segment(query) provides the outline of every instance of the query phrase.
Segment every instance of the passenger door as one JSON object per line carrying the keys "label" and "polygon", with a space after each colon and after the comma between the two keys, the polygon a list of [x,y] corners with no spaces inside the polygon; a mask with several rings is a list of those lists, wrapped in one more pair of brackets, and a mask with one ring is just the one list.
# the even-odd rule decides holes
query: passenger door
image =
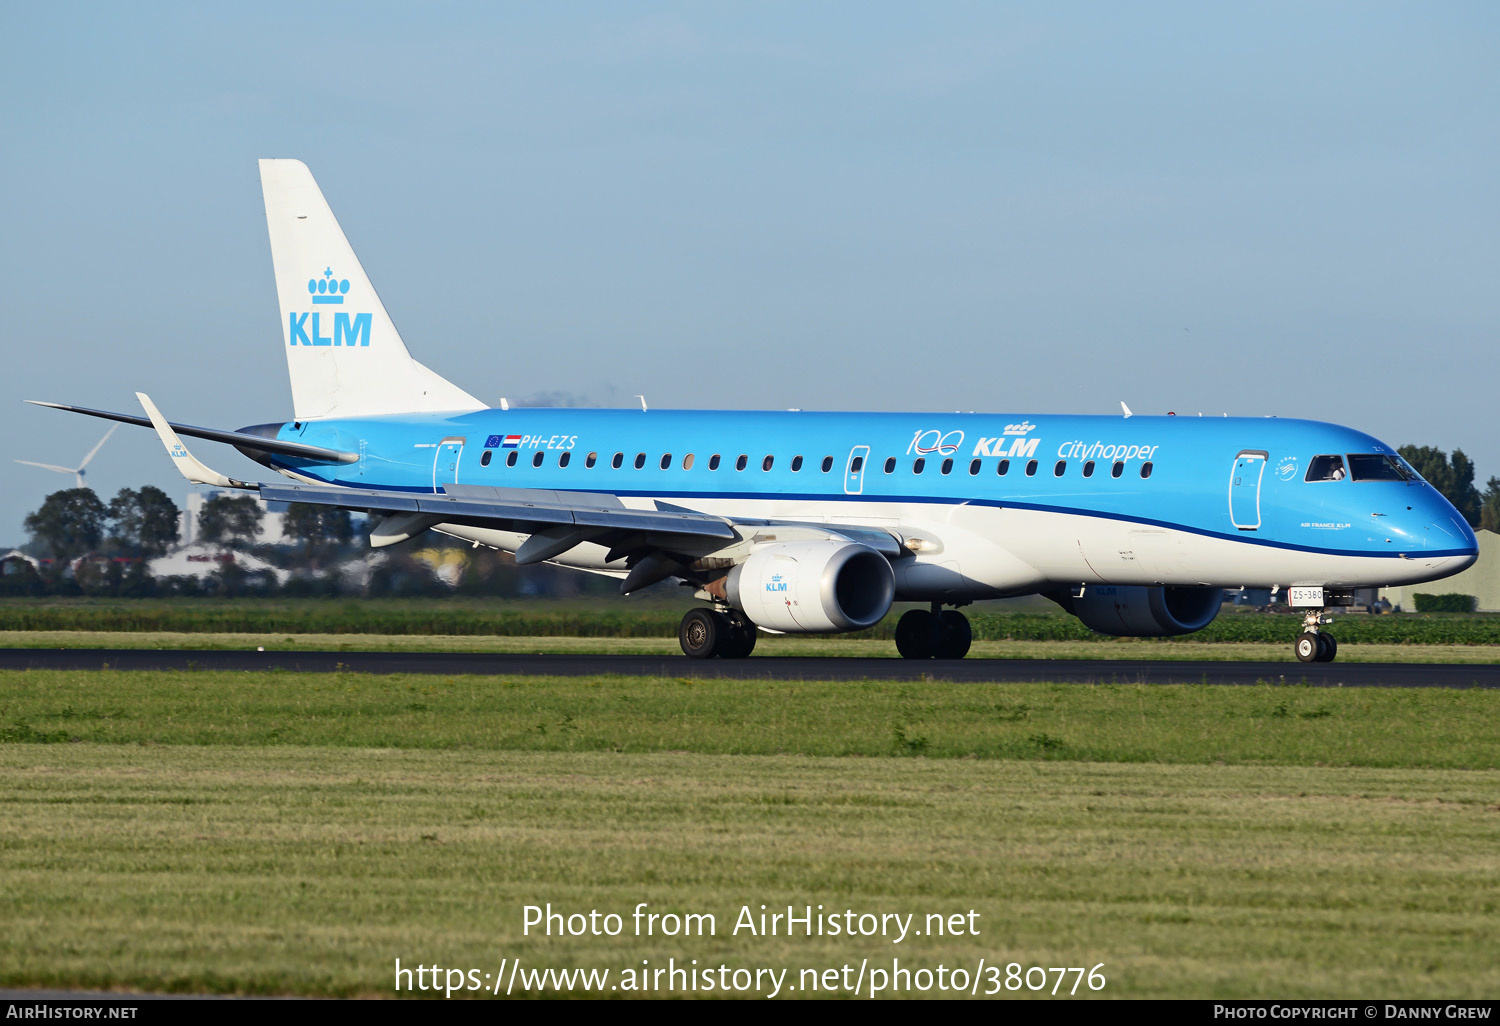
{"label": "passenger door", "polygon": [[1242,531],[1257,530],[1261,526],[1260,501],[1261,483],[1268,456],[1268,452],[1256,450],[1244,450],[1236,455],[1229,487],[1229,510],[1232,525]]}

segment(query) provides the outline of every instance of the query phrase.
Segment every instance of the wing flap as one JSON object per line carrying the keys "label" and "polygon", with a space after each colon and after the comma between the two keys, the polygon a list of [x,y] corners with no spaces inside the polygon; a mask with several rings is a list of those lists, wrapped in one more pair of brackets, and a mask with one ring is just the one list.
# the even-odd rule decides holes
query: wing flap
{"label": "wing flap", "polygon": [[[581,505],[573,505],[571,494],[529,489],[494,489],[489,491],[507,494],[488,497],[478,493],[487,489],[465,488],[461,494],[431,494],[290,484],[261,483],[261,496],[268,501],[315,503],[384,514],[420,514],[437,518],[441,521],[500,526],[523,533],[557,525],[621,530],[734,541],[739,536],[727,520],[702,514],[628,509],[614,496],[580,495]],[[613,499],[616,506],[592,507],[593,501]]]}

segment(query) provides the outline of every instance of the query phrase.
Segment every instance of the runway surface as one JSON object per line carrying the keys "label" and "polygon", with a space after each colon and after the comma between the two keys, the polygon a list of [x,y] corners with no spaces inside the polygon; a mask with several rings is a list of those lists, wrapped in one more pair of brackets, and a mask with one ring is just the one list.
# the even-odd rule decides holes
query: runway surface
{"label": "runway surface", "polygon": [[325,672],[581,676],[607,674],[702,679],[851,680],[939,680],[971,683],[1037,681],[1077,683],[1123,683],[1243,685],[1265,683],[1314,686],[1500,688],[1500,664],[1441,664],[1265,662],[981,659],[916,661],[898,659],[766,657],[737,660],[692,660],[682,656],[540,655],[457,653],[204,651],[200,650],[0,649],[0,669],[173,670],[271,670]]}

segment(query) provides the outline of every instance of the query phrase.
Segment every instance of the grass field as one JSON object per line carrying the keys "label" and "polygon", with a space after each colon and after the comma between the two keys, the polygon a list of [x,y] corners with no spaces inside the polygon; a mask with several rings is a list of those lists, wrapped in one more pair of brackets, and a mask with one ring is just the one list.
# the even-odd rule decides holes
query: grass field
{"label": "grass field", "polygon": [[[494,973],[506,957],[532,968],[631,969],[672,959],[738,968],[805,969],[943,965],[1104,966],[1105,997],[1486,997],[1500,988],[1494,854],[1500,837],[1500,752],[1493,740],[1500,699],[1493,691],[858,683],[701,682],[685,679],[514,679],[282,674],[30,672],[0,673],[0,984],[214,992],[393,996],[395,960]],[[738,910],[763,904],[880,913],[977,913],[978,936],[885,938],[732,935]],[[566,912],[615,912],[627,917],[622,937],[523,935],[523,906],[549,902]],[[628,913],[644,900],[653,911],[716,915],[714,937],[632,937]]]}
{"label": "grass field", "polygon": [[205,672],[0,671],[0,742],[169,746],[277,746],[640,753],[682,750],[712,756],[769,755],[1014,759],[1500,769],[1493,724],[1500,718],[1500,692],[1489,690],[1121,685],[730,681],[632,677],[498,678],[466,676]]}
{"label": "grass field", "polygon": [[[1491,996],[1495,993],[1494,800],[1500,775],[1484,772],[700,756],[261,748],[6,747],[0,749],[6,780],[3,976],[5,984],[391,996],[395,962],[498,971],[503,957],[539,967],[635,968],[643,960],[800,970],[901,962],[910,968],[988,964],[1103,967],[1106,997]],[[977,937],[885,939],[732,935],[738,909],[810,904],[873,913],[976,913]],[[565,911],[713,913],[713,937],[523,937],[523,906],[548,903]]]}

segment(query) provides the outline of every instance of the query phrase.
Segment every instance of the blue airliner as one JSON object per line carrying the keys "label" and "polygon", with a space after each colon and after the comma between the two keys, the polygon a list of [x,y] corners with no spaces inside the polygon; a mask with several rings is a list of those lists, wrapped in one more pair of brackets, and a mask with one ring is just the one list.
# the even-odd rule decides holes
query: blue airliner
{"label": "blue airliner", "polygon": [[[670,578],[692,587],[702,603],[683,616],[679,641],[689,657],[747,657],[761,632],[832,633],[870,628],[899,600],[928,603],[897,622],[896,647],[905,658],[960,658],[970,649],[970,624],[957,608],[981,599],[1038,594],[1052,598],[1096,632],[1128,636],[1176,635],[1203,629],[1218,613],[1225,588],[1277,587],[1307,613],[1293,649],[1301,661],[1332,660],[1336,651],[1325,610],[1349,602],[1354,588],[1425,582],[1460,572],[1477,559],[1477,539],[1458,512],[1387,444],[1353,429],[1307,420],[1136,416],[1009,414],[659,411],[491,408],[411,358],[308,169],[296,160],[261,160],[260,167],[293,401],[293,420],[228,431],[169,423],[142,393],[146,418],[50,403],[45,405],[154,428],[190,482],[256,490],[267,500],[323,504],[372,514],[371,546],[396,544],[428,530],[512,553],[520,565],[544,562],[615,576],[624,594]],[[186,450],[183,435],[229,443],[291,483],[237,481],[210,469]]]}

